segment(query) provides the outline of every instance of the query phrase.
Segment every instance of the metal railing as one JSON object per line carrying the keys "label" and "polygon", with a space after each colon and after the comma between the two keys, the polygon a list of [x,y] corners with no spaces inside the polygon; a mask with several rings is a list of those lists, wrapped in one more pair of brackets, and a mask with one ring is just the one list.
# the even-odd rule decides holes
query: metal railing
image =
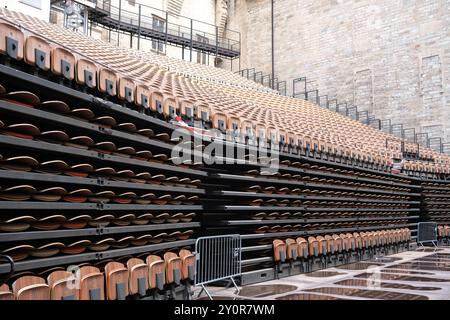
{"label": "metal railing", "polygon": [[[110,18],[118,22],[117,29],[125,28],[127,26],[132,26],[140,32],[144,37],[144,30],[151,30],[155,33],[155,37],[159,33],[166,38],[168,35],[184,39],[188,43],[193,41],[197,42],[197,35],[202,36],[210,46],[214,46],[225,49],[240,52],[240,36],[239,32],[225,28],[225,33],[233,38],[218,37],[218,27],[214,25],[179,15],[173,15],[163,10],[142,4],[137,4],[138,10],[134,12],[123,9],[121,5],[122,0],[119,1],[119,7],[112,6],[110,1],[106,0],[96,0],[96,8],[107,12]],[[164,19],[164,26],[161,30],[154,20],[158,20]],[[156,18],[152,15],[155,14],[160,17]],[[169,18],[177,22],[169,21]],[[142,12],[146,9],[146,13]]]}
{"label": "metal railing", "polygon": [[437,224],[434,222],[419,222],[418,225],[417,237],[417,241],[419,245],[424,246],[423,244],[426,243],[432,243],[436,248],[437,246]]}
{"label": "metal railing", "polygon": [[206,237],[201,237],[196,240],[195,249],[196,262],[195,285],[203,287],[198,296],[204,291],[212,301],[212,297],[207,288],[207,285],[216,282],[223,280],[228,280],[233,284],[238,294],[239,290],[234,278],[241,275],[241,252],[242,244],[240,235],[235,234],[233,235],[226,235]]}

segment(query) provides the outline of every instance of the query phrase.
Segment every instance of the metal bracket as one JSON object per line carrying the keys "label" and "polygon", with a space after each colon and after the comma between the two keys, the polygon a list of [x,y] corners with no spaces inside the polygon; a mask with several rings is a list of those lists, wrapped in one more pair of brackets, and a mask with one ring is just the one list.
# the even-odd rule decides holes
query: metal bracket
{"label": "metal bracket", "polygon": [[35,49],[35,62],[36,66],[40,68],[40,69],[44,69],[45,67],[45,62],[46,54],[44,51],[37,49]]}
{"label": "metal bracket", "polygon": [[64,60],[61,60],[61,72],[64,77],[69,80],[70,80],[70,75],[71,65],[68,61]]}
{"label": "metal bracket", "polygon": [[11,57],[12,58],[17,59],[18,57],[18,40],[14,39],[10,37],[6,37],[6,49],[7,55]]}
{"label": "metal bracket", "polygon": [[93,76],[92,72],[88,71],[89,70],[84,70],[84,75],[85,85],[90,88],[93,88]]}

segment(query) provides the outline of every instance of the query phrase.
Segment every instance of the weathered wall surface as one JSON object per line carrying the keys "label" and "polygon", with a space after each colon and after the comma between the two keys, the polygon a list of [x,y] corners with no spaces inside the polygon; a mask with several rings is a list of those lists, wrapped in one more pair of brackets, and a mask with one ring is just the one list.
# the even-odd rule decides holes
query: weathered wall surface
{"label": "weathered wall surface", "polygon": [[[443,137],[446,141],[450,140],[450,1],[439,0],[274,0],[275,32],[275,74],[280,79],[288,81],[288,93],[292,93],[292,79],[306,75],[322,93],[357,106],[359,110],[368,110],[380,119],[392,119],[393,124],[404,123],[404,128],[415,127],[417,132],[428,132],[430,136]],[[228,28],[240,31],[242,35],[242,46],[241,69],[254,67],[266,73],[271,73],[271,0],[229,0]]]}

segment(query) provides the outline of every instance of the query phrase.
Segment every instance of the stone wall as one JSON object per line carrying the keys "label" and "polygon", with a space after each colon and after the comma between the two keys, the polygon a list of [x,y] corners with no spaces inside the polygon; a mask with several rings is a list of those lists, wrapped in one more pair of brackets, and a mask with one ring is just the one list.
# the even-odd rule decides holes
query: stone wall
{"label": "stone wall", "polygon": [[[393,124],[404,123],[403,128],[415,128],[416,132],[426,132],[431,137],[443,137],[446,141],[450,140],[450,0],[274,0],[275,34],[275,75],[288,82],[288,93],[292,94],[292,80],[300,76],[313,80],[313,89],[319,89],[321,94],[357,105],[359,110],[366,110],[382,119],[391,119]],[[242,40],[241,69],[253,67],[266,73],[271,73],[271,0],[230,0],[227,27],[241,32]]]}

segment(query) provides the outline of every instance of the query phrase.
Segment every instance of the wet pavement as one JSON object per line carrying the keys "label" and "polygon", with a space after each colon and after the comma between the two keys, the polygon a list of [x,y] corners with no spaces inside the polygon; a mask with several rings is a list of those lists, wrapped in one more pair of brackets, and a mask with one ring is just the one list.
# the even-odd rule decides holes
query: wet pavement
{"label": "wet pavement", "polygon": [[234,294],[234,290],[215,287],[211,287],[211,293],[221,299],[270,300],[369,300],[375,299],[388,300],[450,300],[450,247],[436,249],[430,249],[404,252],[389,256],[375,258],[369,261],[363,261],[351,264],[269,281],[243,287],[238,295]]}

